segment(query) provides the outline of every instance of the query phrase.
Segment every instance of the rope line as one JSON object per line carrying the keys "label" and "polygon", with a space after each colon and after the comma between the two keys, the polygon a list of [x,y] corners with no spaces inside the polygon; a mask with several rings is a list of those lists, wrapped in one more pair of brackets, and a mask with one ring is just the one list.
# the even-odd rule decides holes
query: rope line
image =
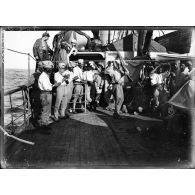
{"label": "rope line", "polygon": [[25,143],[31,145],[36,145],[34,144],[36,143],[25,140],[22,139],[9,134],[4,130],[2,126],[0,126],[1,131],[5,134],[3,135],[5,135],[14,139],[20,142]]}
{"label": "rope line", "polygon": [[[158,62],[159,61],[154,59],[146,60],[139,59],[135,60],[134,59],[132,60],[123,60],[126,62],[139,62],[137,61],[142,62],[156,62],[154,61]],[[21,54],[28,55],[34,60],[36,61],[36,60],[30,53],[26,53],[14,50],[13,49],[5,48],[6,49],[13,52]],[[173,59],[163,59],[163,61],[175,61],[177,59],[182,59],[180,58],[175,58]],[[88,62],[91,61],[98,62],[105,61],[105,59],[101,60],[84,60]],[[189,57],[190,56],[184,56],[181,58],[186,59],[184,58],[189,58]],[[73,62],[78,61],[76,60],[70,60]],[[61,61],[51,61],[54,62],[63,62]],[[111,60],[114,61],[119,61],[117,60]],[[190,57],[191,58],[192,58],[194,57]]]}
{"label": "rope line", "polygon": [[28,55],[30,54],[18,51],[12,49],[6,48],[7,50],[17,53],[27,55]]}
{"label": "rope line", "polygon": [[26,53],[14,50],[13,49],[5,48],[6,49],[13,52],[21,54],[30,56],[32,59],[36,61],[36,60],[30,53]]}

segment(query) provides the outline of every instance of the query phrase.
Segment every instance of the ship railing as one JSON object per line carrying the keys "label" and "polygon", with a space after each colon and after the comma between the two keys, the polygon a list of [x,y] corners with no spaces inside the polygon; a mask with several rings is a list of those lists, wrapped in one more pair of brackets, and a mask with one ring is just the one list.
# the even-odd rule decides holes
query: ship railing
{"label": "ship railing", "polygon": [[[28,124],[29,126],[29,120],[31,116],[31,107],[29,94],[29,90],[31,86],[26,87],[22,86],[21,86],[17,88],[12,90],[6,91],[4,94],[4,96],[9,96],[10,111],[11,117],[11,122],[6,125],[6,129],[11,132],[8,133],[14,134],[16,130],[19,126],[17,124],[18,120],[22,120],[20,119],[23,118],[22,124],[20,124],[20,127],[24,125],[25,128]],[[22,100],[22,104],[20,105],[14,106],[12,96],[19,92],[21,92]],[[22,108],[23,112],[22,114],[16,116],[14,110],[19,108]]]}
{"label": "ship railing", "polygon": [[[12,90],[6,91],[4,94],[4,96],[9,96],[9,101],[11,118],[11,122],[7,124],[6,125],[6,129],[10,132],[8,133],[14,134],[16,131],[18,127],[17,122],[23,118],[21,126],[27,127],[29,124],[30,117],[32,116],[32,113],[30,101],[29,90],[32,87],[30,86],[21,86],[17,88]],[[84,86],[83,94],[80,94],[80,98],[82,98],[82,100],[83,101],[75,103],[78,105],[80,104],[80,106],[79,106],[74,109],[79,110],[83,109],[82,108],[81,105],[85,105],[84,106],[84,113],[86,113],[87,108],[87,98],[86,100],[87,94],[87,84],[83,82],[83,83],[80,84]],[[20,91],[22,98],[22,104],[20,105],[14,105],[14,101],[13,96]],[[17,109],[18,108],[22,108],[23,112],[23,113],[16,116],[15,113],[15,109]],[[70,101],[69,103],[69,107],[70,109],[70,104],[73,104],[73,101]],[[72,97],[77,94],[74,94],[73,92]],[[74,86],[75,88],[75,83]]]}

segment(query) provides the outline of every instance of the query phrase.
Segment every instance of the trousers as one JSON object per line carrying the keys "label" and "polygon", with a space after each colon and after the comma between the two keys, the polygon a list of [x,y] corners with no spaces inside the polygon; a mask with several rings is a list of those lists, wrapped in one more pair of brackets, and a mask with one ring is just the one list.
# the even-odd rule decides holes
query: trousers
{"label": "trousers", "polygon": [[70,82],[66,87],[67,92],[67,96],[65,98],[65,104],[64,102],[65,106],[65,114],[66,114],[68,110],[67,110],[69,106],[70,101],[72,97],[73,89],[73,82]]}
{"label": "trousers", "polygon": [[73,110],[75,110],[77,100],[79,99],[79,103],[81,103],[82,96],[83,92],[83,86],[80,84],[76,84],[73,91],[74,91],[73,106]]}
{"label": "trousers", "polygon": [[56,94],[56,100],[54,108],[54,115],[57,119],[59,116],[59,112],[62,117],[66,114],[65,113],[66,103],[67,93],[68,95],[67,90],[65,85],[61,85],[57,87]]}
{"label": "trousers", "polygon": [[114,84],[113,87],[113,94],[115,101],[115,113],[119,113],[119,112],[124,101],[124,99],[123,86],[120,84]]}
{"label": "trousers", "polygon": [[66,113],[66,110],[68,106],[68,102],[69,103],[72,96],[73,87],[73,83],[72,82],[67,85],[62,85],[57,88],[56,95],[56,100],[54,110],[54,115],[57,119],[59,116],[60,113],[60,116],[64,117]]}
{"label": "trousers", "polygon": [[86,99],[88,103],[92,102],[91,93],[91,85],[87,85],[86,92]]}
{"label": "trousers", "polygon": [[49,121],[49,118],[51,114],[51,110],[52,96],[51,92],[46,92],[42,93],[42,91],[40,95],[41,107],[41,112],[39,122],[38,120],[39,126],[48,125]]}

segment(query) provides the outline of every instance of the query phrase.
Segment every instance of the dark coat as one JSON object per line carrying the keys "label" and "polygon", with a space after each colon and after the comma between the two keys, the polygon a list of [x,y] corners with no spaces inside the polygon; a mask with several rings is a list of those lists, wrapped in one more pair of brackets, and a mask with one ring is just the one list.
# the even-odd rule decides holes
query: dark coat
{"label": "dark coat", "polygon": [[42,38],[39,39],[37,39],[33,47],[33,53],[34,57],[38,57],[39,58],[38,61],[51,60],[51,58],[53,54],[53,52],[50,48],[46,42],[46,50],[43,50],[42,45]]}

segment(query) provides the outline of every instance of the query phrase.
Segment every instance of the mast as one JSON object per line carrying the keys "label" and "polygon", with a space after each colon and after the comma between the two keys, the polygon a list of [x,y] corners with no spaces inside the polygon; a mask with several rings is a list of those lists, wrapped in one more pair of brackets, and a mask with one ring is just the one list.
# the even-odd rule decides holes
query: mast
{"label": "mast", "polygon": [[143,50],[143,55],[145,55],[149,52],[149,48],[151,43],[151,41],[153,34],[153,30],[148,30],[146,34],[144,45]]}
{"label": "mast", "polygon": [[138,30],[138,39],[137,52],[137,56],[142,56],[146,55],[149,50],[149,48],[150,46],[153,33],[153,30]]}

